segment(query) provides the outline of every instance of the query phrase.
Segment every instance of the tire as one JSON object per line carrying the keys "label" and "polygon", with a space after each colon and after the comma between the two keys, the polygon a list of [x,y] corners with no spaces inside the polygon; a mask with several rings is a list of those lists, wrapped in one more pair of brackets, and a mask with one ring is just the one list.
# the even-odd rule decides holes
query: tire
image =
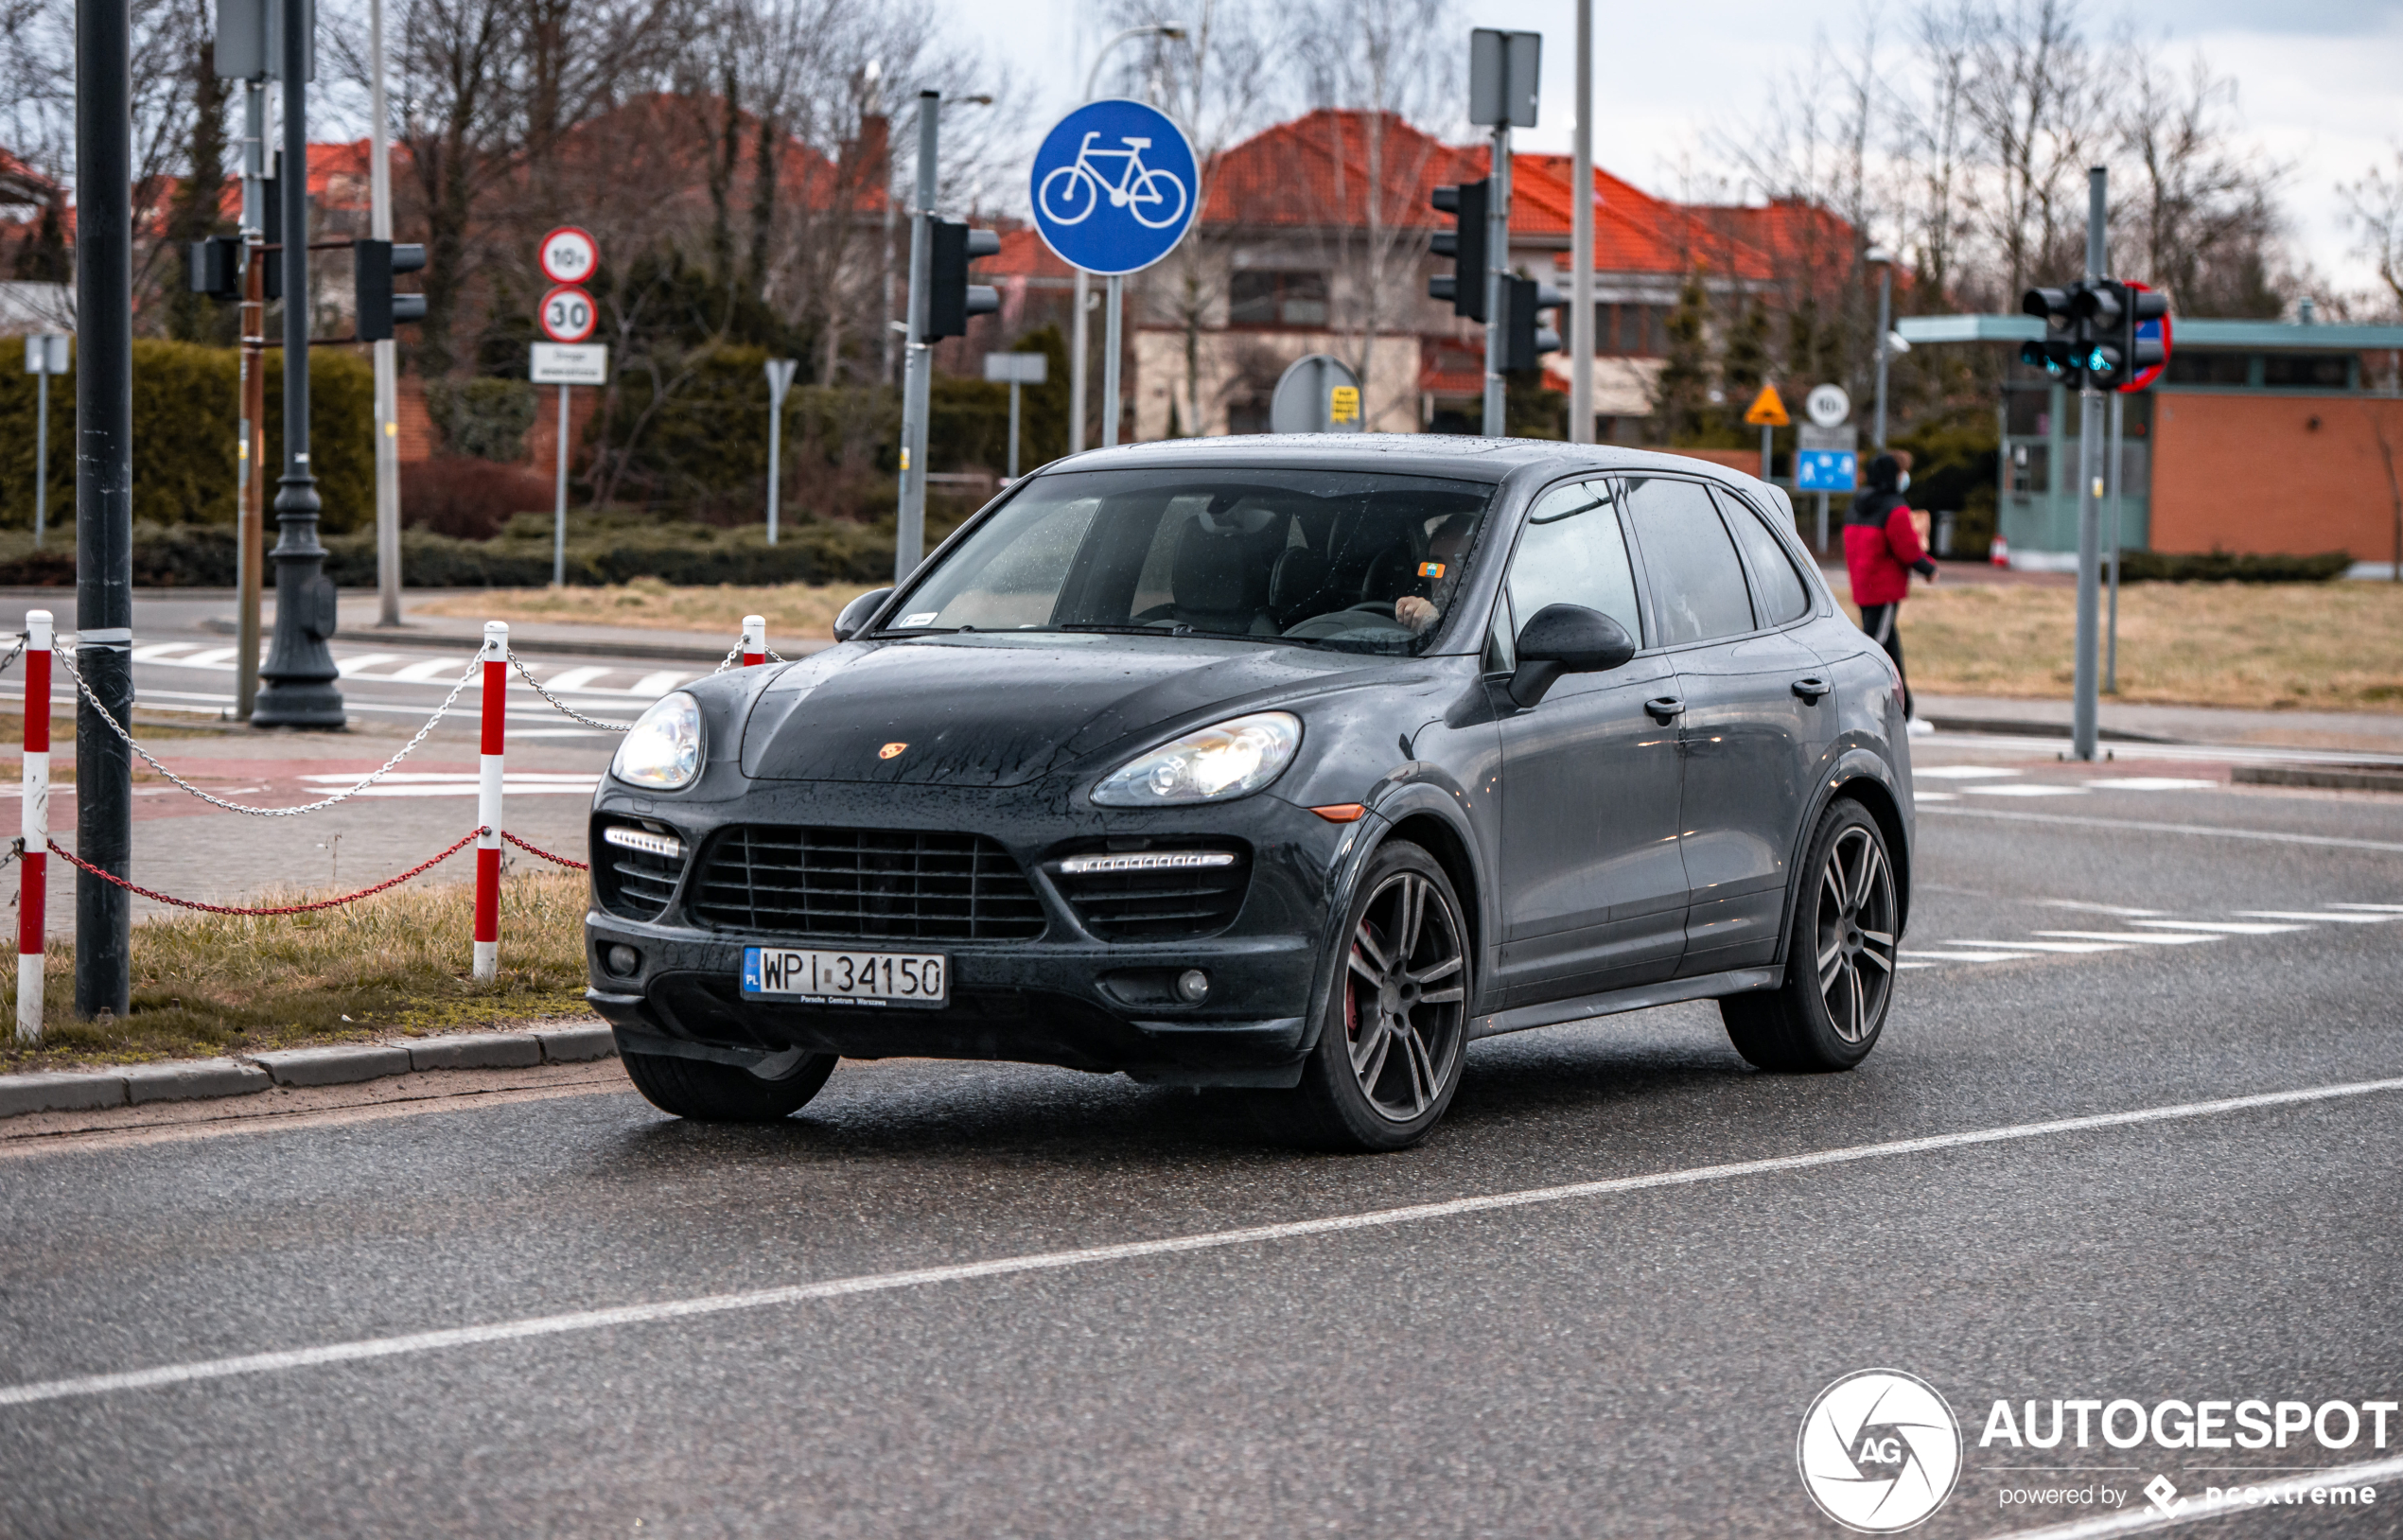
{"label": "tire", "polygon": [[738,1066],[663,1055],[629,1053],[623,1056],[625,1070],[637,1090],[658,1109],[679,1117],[702,1122],[769,1123],[781,1120],[811,1101],[832,1075],[839,1057],[833,1054],[804,1055],[793,1072],[776,1080],[763,1079]]}
{"label": "tire", "polygon": [[1407,1148],[1426,1138],[1447,1109],[1461,1079],[1474,980],[1468,930],[1457,897],[1441,866],[1419,845],[1394,840],[1373,854],[1354,892],[1324,1020],[1297,1088],[1270,1096],[1262,1109],[1273,1133],[1318,1148],[1383,1153]]}
{"label": "tire", "polygon": [[1762,1071],[1820,1073],[1853,1069],[1868,1055],[1882,1032],[1892,999],[1899,909],[1891,859],[1882,829],[1858,802],[1841,797],[1828,808],[1808,849],[1806,885],[1788,923],[1785,977],[1775,989],[1723,997],[1719,1002],[1724,1024],[1738,1053]]}

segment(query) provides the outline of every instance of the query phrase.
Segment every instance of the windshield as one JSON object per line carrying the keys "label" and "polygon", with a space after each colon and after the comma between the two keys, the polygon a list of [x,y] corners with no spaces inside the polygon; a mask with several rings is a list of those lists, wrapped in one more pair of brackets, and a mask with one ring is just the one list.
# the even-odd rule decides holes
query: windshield
{"label": "windshield", "polygon": [[1485,483],[1374,473],[1230,468],[1211,471],[1131,470],[1056,473],[1038,477],[923,576],[882,630],[886,636],[949,630],[1114,630],[1244,637],[1358,651],[1411,655],[1430,646],[1474,553],[1494,487]]}

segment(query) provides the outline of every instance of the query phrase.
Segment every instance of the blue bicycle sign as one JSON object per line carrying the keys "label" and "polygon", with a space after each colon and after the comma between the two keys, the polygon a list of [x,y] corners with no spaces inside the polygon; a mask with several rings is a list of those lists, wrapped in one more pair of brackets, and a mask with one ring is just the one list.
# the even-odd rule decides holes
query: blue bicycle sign
{"label": "blue bicycle sign", "polygon": [[1185,136],[1165,114],[1139,102],[1117,99],[1090,103],[1067,114],[1047,135],[1035,158],[1030,181],[1037,230],[1053,251],[1073,266],[1099,274],[1126,274],[1153,265],[1174,248],[1192,221],[1199,178],[1195,156]]}

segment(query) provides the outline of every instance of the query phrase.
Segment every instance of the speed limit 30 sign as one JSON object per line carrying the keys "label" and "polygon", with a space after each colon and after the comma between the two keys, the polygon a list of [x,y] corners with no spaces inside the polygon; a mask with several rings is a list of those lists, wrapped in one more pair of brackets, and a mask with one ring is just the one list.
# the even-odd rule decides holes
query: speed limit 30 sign
{"label": "speed limit 30 sign", "polygon": [[542,300],[538,322],[545,336],[553,341],[563,343],[580,343],[591,336],[597,325],[597,312],[591,298],[580,288],[563,285],[551,290]]}
{"label": "speed limit 30 sign", "polygon": [[597,244],[589,234],[580,228],[570,226],[554,229],[543,238],[538,254],[538,264],[545,276],[556,285],[580,285],[588,281],[597,268]]}

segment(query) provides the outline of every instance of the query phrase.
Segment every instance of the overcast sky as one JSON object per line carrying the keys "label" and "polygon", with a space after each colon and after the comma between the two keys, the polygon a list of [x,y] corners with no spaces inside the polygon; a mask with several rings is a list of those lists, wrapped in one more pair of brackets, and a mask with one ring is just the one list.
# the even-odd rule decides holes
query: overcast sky
{"label": "overcast sky", "polygon": [[[2403,0],[2151,0],[2120,12],[2180,64],[2198,48],[2219,75],[2236,79],[2244,120],[2267,153],[2293,168],[2284,195],[2297,249],[2341,291],[2370,287],[2372,273],[2350,251],[2334,188],[2382,159],[2391,166],[2403,129]],[[1596,162],[1641,186],[1671,193],[1675,164],[1714,126],[1749,115],[1748,99],[1771,80],[1806,61],[1818,32],[1852,36],[1863,13],[1852,4],[1811,7],[1787,0],[1719,0],[1707,6],[1605,3],[1596,9]],[[1074,102],[1087,59],[1103,35],[1086,0],[936,0],[1036,91],[1035,131]],[[1574,0],[1468,0],[1463,8],[1467,24],[1535,30],[1546,35],[1544,103],[1541,125],[1521,140],[1532,148],[1566,150],[1570,139]],[[1888,4],[1884,11],[1899,28],[1904,8]]]}

